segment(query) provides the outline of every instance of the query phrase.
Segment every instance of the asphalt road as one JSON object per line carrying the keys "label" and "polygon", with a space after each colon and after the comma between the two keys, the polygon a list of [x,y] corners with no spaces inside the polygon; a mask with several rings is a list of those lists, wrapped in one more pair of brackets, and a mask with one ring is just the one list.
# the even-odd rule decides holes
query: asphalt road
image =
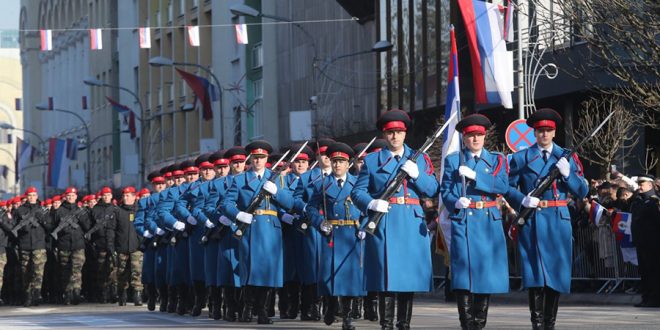
{"label": "asphalt road", "polygon": [[[298,320],[281,321],[275,317],[273,326],[260,326],[255,323],[230,323],[208,319],[205,312],[199,317],[182,316],[157,312],[148,312],[145,307],[85,304],[77,306],[62,306],[48,305],[30,308],[8,307],[0,307],[0,330],[17,329],[81,329],[104,328],[157,329],[226,328],[235,329],[341,329],[341,323],[329,327],[320,322],[302,322]],[[641,309],[626,305],[605,305],[599,306],[580,304],[560,305],[556,329],[660,329],[660,309]],[[459,327],[458,316],[454,305],[436,300],[427,298],[416,301],[412,325],[416,329],[455,329]],[[518,303],[496,303],[490,308],[487,329],[530,329],[529,312],[526,304]],[[357,329],[379,329],[378,323],[361,320],[356,323]]]}

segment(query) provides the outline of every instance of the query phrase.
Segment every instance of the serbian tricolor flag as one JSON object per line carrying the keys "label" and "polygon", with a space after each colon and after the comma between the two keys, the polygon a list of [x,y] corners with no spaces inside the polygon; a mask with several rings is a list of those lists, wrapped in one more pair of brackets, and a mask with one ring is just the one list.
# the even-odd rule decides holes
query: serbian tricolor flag
{"label": "serbian tricolor flag", "polygon": [[619,244],[624,262],[629,262],[635,265],[638,265],[636,250],[632,242],[632,234],[631,230],[632,214],[625,212],[616,212],[612,220],[612,230],[614,233]]}
{"label": "serbian tricolor flag", "polygon": [[41,51],[50,51],[53,49],[52,38],[52,30],[48,29],[49,30],[40,30],[41,42]]}
{"label": "serbian tricolor flag", "polygon": [[240,44],[248,44],[248,40],[247,25],[245,24],[236,24],[235,26],[237,43]]}
{"label": "serbian tricolor flag", "polygon": [[464,21],[472,68],[475,99],[476,104],[500,104],[504,107],[509,109],[513,107],[511,94],[513,90],[513,57],[511,52],[507,52],[502,30],[502,16],[497,5],[477,0],[458,0],[459,7]]}
{"label": "serbian tricolor flag", "polygon": [[93,50],[102,50],[102,43],[103,45],[102,36],[102,29],[91,29],[89,30],[90,36],[90,48]]}
{"label": "serbian tricolor flag", "polygon": [[631,213],[623,212],[616,212],[611,220],[612,230],[616,237],[617,241],[621,242],[625,238],[628,227],[630,225]]}
{"label": "serbian tricolor flag", "polygon": [[202,105],[203,113],[203,120],[210,120],[213,118],[213,114],[212,107],[211,103],[216,100],[215,88],[208,80],[204,78],[185,71],[177,68],[177,71],[183,79],[193,91],[196,97],[198,98]]}
{"label": "serbian tricolor flag", "polygon": [[503,34],[503,39],[508,42],[514,42],[513,23],[513,7],[514,5],[513,0],[507,0],[507,6],[500,10],[504,12],[503,16],[503,26],[502,30]]}
{"label": "serbian tricolor flag", "polygon": [[124,117],[124,124],[128,126],[130,134],[130,138],[133,139],[136,137],[136,132],[135,115],[133,111],[128,107],[106,96],[107,101],[111,104],[112,108]]}
{"label": "serbian tricolor flag", "polygon": [[[449,63],[449,69],[447,89],[445,109],[445,121],[449,120],[453,121],[447,127],[444,138],[440,169],[441,174],[444,170],[444,160],[447,155],[460,150],[460,142],[459,135],[455,127],[460,117],[460,96],[459,85],[458,56],[455,35],[453,25],[450,29],[450,35],[451,49]],[[449,218],[449,213],[444,205],[441,197],[439,197],[439,219],[438,232],[436,236],[436,253],[444,255],[445,259],[445,264],[449,264],[449,260],[451,245],[451,221]]]}
{"label": "serbian tricolor flag", "polygon": [[144,28],[139,28],[139,46],[142,50],[143,49],[151,48],[151,44],[150,29],[149,27],[142,27]]}
{"label": "serbian tricolor flag", "polygon": [[199,28],[199,27],[200,26],[187,26],[188,38],[190,46],[197,47],[201,46],[200,45]]}
{"label": "serbian tricolor flag", "polygon": [[589,213],[589,221],[592,223],[596,225],[600,225],[602,221],[602,217],[603,213],[605,210],[605,208],[594,200],[591,203],[591,207]]}
{"label": "serbian tricolor flag", "polygon": [[48,166],[47,172],[48,178],[48,185],[55,188],[62,189],[67,188],[69,181],[68,171],[69,167],[69,159],[67,156],[67,145],[66,140],[54,138],[50,138],[49,143]]}

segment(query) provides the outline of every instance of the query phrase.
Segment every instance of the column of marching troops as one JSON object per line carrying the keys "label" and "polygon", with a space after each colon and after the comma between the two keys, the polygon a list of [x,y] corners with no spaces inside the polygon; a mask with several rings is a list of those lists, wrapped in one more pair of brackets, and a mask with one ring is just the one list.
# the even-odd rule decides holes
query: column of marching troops
{"label": "column of marching troops", "polygon": [[[554,329],[560,293],[570,292],[572,252],[571,222],[567,204],[570,198],[583,198],[588,191],[578,156],[563,157],[565,150],[552,141],[562,118],[552,109],[537,110],[526,122],[534,128],[537,144],[510,157],[482,148],[490,122],[484,115],[468,115],[457,124],[464,148],[446,157],[441,179],[437,180],[430,158],[425,154],[411,160],[415,151],[403,143],[412,121],[402,110],[389,110],[376,121],[383,138],[368,146],[364,143],[354,147],[323,138],[309,145],[293,145],[287,158],[275,155],[267,141],[256,141],[168,166],[147,176],[154,189],[137,192],[133,187],[124,188],[121,203],[115,207],[109,187],[102,190],[97,204],[94,196],[83,198],[84,207],[78,207],[76,188],[66,189],[63,201],[53,201],[49,209],[39,206],[35,188],[28,188],[25,203],[2,218],[3,236],[13,230],[19,242],[23,302],[27,306],[39,303],[46,253],[46,235],[53,239],[56,249],[49,249],[60,268],[59,294],[64,303],[77,304],[81,298],[81,269],[85,260],[85,240],[94,247],[97,301],[126,303],[129,284],[136,306],[145,301],[149,309],[197,316],[208,306],[209,318],[233,321],[271,324],[277,294],[280,318],[331,323],[341,320],[342,329],[355,329],[351,319],[362,317],[379,322],[383,329],[409,329],[411,321],[414,293],[432,291],[431,237],[419,199],[441,197],[451,220],[451,285],[456,295],[461,329],[480,329],[486,325],[490,295],[509,292],[507,249],[497,198],[504,196],[515,209],[532,208],[536,211],[518,231],[523,286],[528,289],[531,322],[534,329]],[[537,183],[555,166],[561,175],[540,198],[529,195]],[[392,198],[380,199],[385,187],[402,170],[406,178]],[[368,219],[376,213],[385,214],[379,224],[366,230]]]}

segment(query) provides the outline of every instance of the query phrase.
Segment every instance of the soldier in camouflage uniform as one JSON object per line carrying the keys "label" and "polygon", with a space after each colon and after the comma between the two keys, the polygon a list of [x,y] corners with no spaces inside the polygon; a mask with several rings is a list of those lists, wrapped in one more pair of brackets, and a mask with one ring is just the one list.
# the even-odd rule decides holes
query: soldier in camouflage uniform
{"label": "soldier in camouflage uniform", "polygon": [[15,213],[14,228],[17,233],[18,242],[20,250],[20,259],[22,278],[22,286],[24,294],[24,306],[38,305],[41,300],[41,290],[43,279],[44,266],[46,261],[45,238],[45,231],[43,226],[47,215],[46,211],[41,207],[35,187],[30,187],[26,190],[27,202],[18,208]]}
{"label": "soldier in camouflage uniform", "polygon": [[86,239],[91,239],[96,254],[97,270],[96,277],[100,303],[105,303],[109,300],[112,304],[116,302],[116,291],[117,279],[114,273],[114,266],[107,248],[114,245],[107,242],[114,242],[114,231],[106,230],[112,220],[116,215],[117,207],[112,204],[112,190],[108,187],[101,188],[101,199],[91,210],[93,224],[92,229],[91,237],[86,237]]}
{"label": "soldier in camouflage uniform", "polygon": [[[72,304],[77,305],[80,301],[80,294],[82,282],[81,273],[85,260],[85,244],[83,236],[90,228],[90,221],[87,212],[79,212],[79,208],[76,202],[77,196],[77,189],[74,187],[68,187],[65,192],[65,200],[53,215],[49,227],[52,232],[56,232],[58,236],[57,242],[58,256],[60,267],[61,280],[60,284],[64,290],[64,305]],[[73,220],[68,216],[74,216]],[[61,228],[59,232],[56,231]]]}
{"label": "soldier in camouflage uniform", "polygon": [[123,189],[123,203],[117,208],[116,215],[110,223],[108,230],[114,232],[114,247],[116,247],[117,255],[118,259],[117,272],[119,295],[119,306],[125,305],[127,298],[127,290],[130,284],[134,291],[133,301],[135,306],[142,306],[142,299],[143,285],[141,281],[141,274],[143,258],[143,254],[139,249],[141,241],[134,228],[133,223],[137,209],[136,198],[136,189],[130,186]]}
{"label": "soldier in camouflage uniform", "polygon": [[[5,201],[0,201],[0,292],[1,294],[4,282],[3,278],[4,272],[5,267],[7,263],[7,257],[6,250],[8,246],[8,239],[11,234],[11,230],[13,226],[13,220],[8,214],[7,210],[5,206]],[[0,305],[4,304],[3,300],[0,297]]]}

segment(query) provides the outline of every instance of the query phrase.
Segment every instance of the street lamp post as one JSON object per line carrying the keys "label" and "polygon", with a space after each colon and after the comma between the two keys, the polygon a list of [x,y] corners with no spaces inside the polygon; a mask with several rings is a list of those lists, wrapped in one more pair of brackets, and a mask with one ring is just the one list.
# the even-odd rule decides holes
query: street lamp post
{"label": "street lamp post", "polygon": [[393,45],[387,40],[380,40],[373,45],[371,49],[369,49],[352,53],[336,56],[325,62],[323,66],[320,70],[320,75],[324,75],[325,71],[329,65],[341,59],[349,57],[357,56],[365,54],[374,53],[380,53],[388,51],[392,49]]}
{"label": "street lamp post", "polygon": [[129,89],[122,86],[109,84],[97,79],[91,77],[83,80],[84,84],[95,87],[105,87],[122,90],[128,93],[134,97],[137,102],[140,109],[140,115],[138,119],[140,122],[141,135],[141,139],[139,147],[140,160],[139,181],[141,187],[145,176],[145,142],[146,144],[144,135],[145,129],[146,124],[144,118],[145,114],[145,110],[139,97],[135,92]]}
{"label": "street lamp post", "polygon": [[[10,130],[16,130],[25,132],[30,134],[37,138],[40,144],[41,152],[45,163],[47,163],[46,156],[46,143],[44,139],[40,135],[33,131],[27,129],[15,127],[8,123],[4,122],[0,124],[0,128]],[[46,176],[47,174],[45,170],[42,174],[42,192],[45,197],[46,194],[46,184],[47,186]],[[16,174],[19,171],[15,171]],[[19,170],[17,167],[16,170]],[[28,167],[24,168],[27,169]]]}
{"label": "street lamp post", "polygon": [[[90,133],[89,128],[85,121],[81,116],[74,112],[69,110],[56,108],[49,108],[47,104],[41,104],[36,105],[36,109],[42,111],[55,111],[70,114],[74,116],[79,119],[82,124],[84,128],[86,133],[87,141],[90,141]],[[87,160],[86,177],[86,184],[88,192],[92,193],[91,184],[91,170],[90,155],[90,151],[88,147],[86,155]]]}
{"label": "street lamp post", "polygon": [[171,59],[160,56],[150,58],[149,63],[150,65],[155,67],[172,66],[192,66],[200,69],[207,73],[210,77],[211,76],[219,90],[220,116],[220,149],[224,148],[224,130],[223,119],[224,115],[223,108],[223,99],[222,97],[223,89],[216,75],[212,71],[205,67],[199,64],[195,63],[180,62],[176,62]]}

